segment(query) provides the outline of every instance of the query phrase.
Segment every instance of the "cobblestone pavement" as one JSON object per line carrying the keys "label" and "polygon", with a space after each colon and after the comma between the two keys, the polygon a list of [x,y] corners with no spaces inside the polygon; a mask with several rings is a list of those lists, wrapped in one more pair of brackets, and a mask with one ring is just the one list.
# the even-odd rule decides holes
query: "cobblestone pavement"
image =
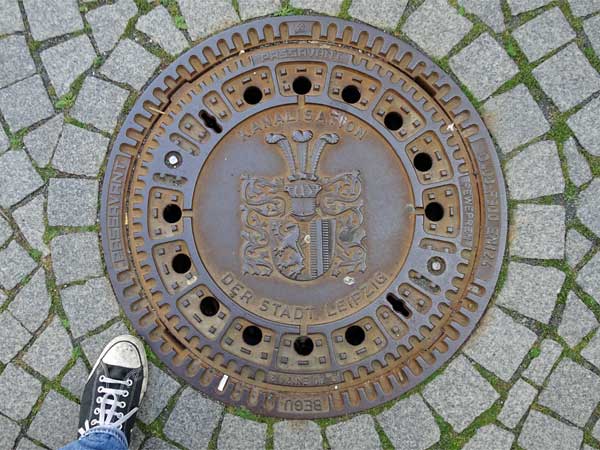
{"label": "cobblestone pavement", "polygon": [[479,329],[449,365],[401,400],[354,417],[314,421],[277,421],[216,404],[173,378],[151,354],[150,391],[138,417],[132,445],[133,449],[302,449],[395,448],[405,450],[443,449],[552,450],[600,449],[600,152],[600,0],[285,0],[120,0],[112,2],[81,0],[0,0],[0,449],[58,448],[75,436],[79,398],[87,371],[104,344],[117,333],[132,331],[115,301],[100,255],[97,218],[98,195],[105,159],[114,133],[133,104],[140,89],[182,51],[212,33],[258,15],[303,13],[305,9],[364,21],[389,30],[420,47],[460,82],[489,126],[504,168],[510,197],[510,246],[496,296]]}

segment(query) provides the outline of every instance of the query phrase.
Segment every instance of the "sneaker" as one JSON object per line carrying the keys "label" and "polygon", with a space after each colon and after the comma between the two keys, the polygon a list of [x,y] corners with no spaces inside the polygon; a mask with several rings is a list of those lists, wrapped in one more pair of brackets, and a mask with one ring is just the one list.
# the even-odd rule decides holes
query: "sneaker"
{"label": "sneaker", "polygon": [[147,387],[148,365],[142,342],[133,336],[124,335],[115,338],[106,346],[94,366],[87,380],[81,401],[79,427],[78,433],[82,436],[90,430],[98,426],[119,428],[130,442],[130,434],[134,424],[135,417]]}

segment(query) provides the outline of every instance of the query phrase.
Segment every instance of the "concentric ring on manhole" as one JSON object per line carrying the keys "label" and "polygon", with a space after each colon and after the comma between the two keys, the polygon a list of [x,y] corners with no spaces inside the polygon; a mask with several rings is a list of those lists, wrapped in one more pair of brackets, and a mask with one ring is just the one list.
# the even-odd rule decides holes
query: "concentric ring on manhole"
{"label": "concentric ring on manhole", "polygon": [[375,406],[409,390],[443,364],[464,342],[485,310],[498,276],[505,246],[507,214],[504,182],[490,137],[474,108],[451,79],[417,50],[393,37],[368,26],[332,18],[303,16],[257,20],[235,27],[200,44],[172,63],[143,93],[121,129],[111,153],[103,187],[101,217],[104,254],[116,295],[136,328],[169,368],[212,397],[266,415],[297,418],[334,416]]}

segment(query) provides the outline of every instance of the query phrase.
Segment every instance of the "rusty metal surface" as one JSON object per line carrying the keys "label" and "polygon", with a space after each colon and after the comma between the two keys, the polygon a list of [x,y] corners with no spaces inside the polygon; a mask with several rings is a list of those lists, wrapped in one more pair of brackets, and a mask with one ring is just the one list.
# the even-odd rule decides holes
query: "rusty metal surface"
{"label": "rusty metal surface", "polygon": [[505,247],[507,215],[504,183],[492,142],[479,116],[452,80],[420,52],[395,38],[371,27],[333,18],[303,16],[263,19],[240,25],[205,41],[176,60],[144,92],[129,115],[114,144],[103,184],[101,216],[103,250],[113,287],[130,320],[163,362],[195,387],[222,402],[244,406],[257,413],[290,418],[314,418],[346,414],[381,404],[412,388],[443,364],[470,335],[487,305],[498,276]]}

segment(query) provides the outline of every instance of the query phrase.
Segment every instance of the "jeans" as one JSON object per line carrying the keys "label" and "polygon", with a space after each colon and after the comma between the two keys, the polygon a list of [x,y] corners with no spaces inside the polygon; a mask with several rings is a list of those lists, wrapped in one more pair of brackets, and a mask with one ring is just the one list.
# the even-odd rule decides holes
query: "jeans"
{"label": "jeans", "polygon": [[72,442],[59,450],[127,450],[128,448],[127,442],[124,434],[120,430],[113,427],[103,427],[99,426],[91,429],[83,436],[77,440]]}

